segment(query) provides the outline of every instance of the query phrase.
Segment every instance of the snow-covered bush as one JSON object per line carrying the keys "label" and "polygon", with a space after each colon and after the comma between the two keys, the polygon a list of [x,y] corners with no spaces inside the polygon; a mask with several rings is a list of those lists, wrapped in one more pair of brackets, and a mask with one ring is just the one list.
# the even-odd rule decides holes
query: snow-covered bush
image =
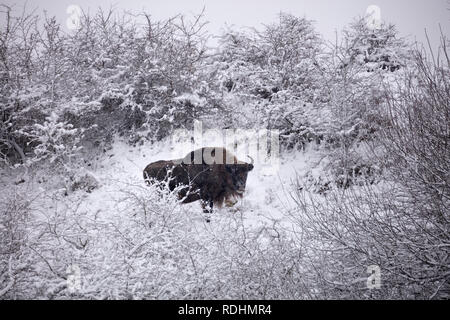
{"label": "snow-covered bush", "polygon": [[1,114],[0,121],[0,154],[2,161],[7,163],[25,161],[26,159],[26,140],[19,134],[16,131],[26,124],[26,119],[30,116],[35,116],[37,112],[28,106],[28,104],[22,104],[18,97],[31,100],[40,95],[39,90],[32,81],[35,74],[34,53],[38,39],[37,31],[34,28],[37,18],[36,16],[24,13],[16,17],[8,6],[2,5],[0,13],[5,22],[1,24],[0,39],[0,110]]}
{"label": "snow-covered bush", "polygon": [[73,125],[65,122],[61,122],[59,118],[54,112],[41,124],[34,124],[30,131],[31,132],[23,132],[29,139],[28,143],[34,145],[34,156],[28,161],[31,163],[45,161],[49,161],[50,164],[57,163],[63,166],[70,166],[71,158],[75,156],[80,149],[77,145],[79,142],[82,135],[82,130],[73,128]]}
{"label": "snow-covered bush", "polygon": [[[436,60],[427,56],[425,51],[417,50],[414,55],[415,68],[404,76],[396,87],[389,91],[386,103],[389,120],[389,126],[380,133],[380,142],[386,154],[378,160],[385,161],[391,180],[398,182],[415,201],[414,206],[424,214],[430,214],[430,216],[445,217],[450,205],[450,174],[450,132],[449,128],[450,112],[450,63],[448,49],[448,40],[443,38],[443,46],[440,50]],[[428,206],[433,204],[433,209]]]}
{"label": "snow-covered bush", "polygon": [[287,145],[302,144],[314,139],[314,130],[310,128],[310,120],[308,116],[318,85],[318,74],[317,61],[322,49],[322,42],[315,30],[311,21],[288,14],[280,13],[278,22],[266,26],[260,31],[255,30],[247,33],[230,30],[223,34],[221,40],[215,60],[216,74],[216,82],[221,85],[218,89],[228,110],[224,115],[228,118],[228,126],[243,128],[256,126],[269,129],[279,129]]}
{"label": "snow-covered bush", "polygon": [[0,299],[10,296],[10,292],[18,282],[17,275],[27,270],[28,264],[23,259],[23,253],[27,244],[27,237],[29,224],[30,202],[24,195],[18,194],[14,189],[11,193],[4,191],[0,196],[0,244],[1,249],[0,254]]}
{"label": "snow-covered bush", "polygon": [[71,125],[85,134],[80,139],[80,144],[86,148],[85,157],[108,149],[115,135],[125,136],[133,144],[149,139],[160,139],[170,134],[174,129],[187,126],[204,114],[210,114],[213,109],[205,101],[214,97],[202,68],[206,54],[205,44],[207,37],[203,30],[205,24],[201,14],[191,21],[180,16],[163,21],[152,21],[149,15],[143,14],[144,25],[138,25],[131,14],[100,10],[93,15],[83,14],[80,18],[80,25],[78,29],[68,34],[62,31],[55,18],[44,17],[40,28],[38,16],[32,14],[15,17],[12,9],[5,6],[6,25],[2,24],[0,73],[2,81],[0,103],[2,114],[0,132],[0,151],[3,162],[24,163],[37,153],[42,154],[42,150],[36,150],[35,135],[48,117],[58,116],[56,125],[67,126]]}
{"label": "snow-covered bush", "polygon": [[329,167],[323,168],[334,176],[331,180],[331,185],[346,188],[353,184],[372,183],[378,179],[384,168],[368,151],[376,149],[376,143],[368,148],[367,144],[373,142],[380,131],[389,126],[389,120],[385,110],[385,100],[388,88],[397,86],[397,82],[405,72],[413,68],[411,61],[407,56],[406,44],[404,40],[399,37],[393,26],[387,25],[382,25],[377,29],[369,29],[364,20],[357,20],[344,30],[341,41],[329,46],[327,53],[320,61],[322,85],[317,93],[319,98],[315,100],[316,113],[311,118],[322,143],[328,149]]}
{"label": "snow-covered bush", "polygon": [[[300,191],[294,192],[298,207],[291,214],[291,219],[298,228],[298,234],[309,242],[305,245],[307,258],[304,265],[311,273],[317,284],[317,295],[324,298],[379,299],[423,299],[448,298],[448,224],[430,215],[425,214],[403,202],[405,194],[394,185],[384,185],[374,188],[350,188],[344,191],[332,190],[328,192],[326,197],[314,196]],[[368,291],[367,282],[368,277],[367,268],[374,265],[381,269],[381,289]]]}
{"label": "snow-covered bush", "polygon": [[98,188],[100,184],[98,180],[92,173],[87,171],[88,170],[77,170],[69,177],[70,179],[70,191],[73,191],[82,190],[88,193],[90,193],[94,190]]}
{"label": "snow-covered bush", "polygon": [[[450,295],[449,280],[449,229],[448,214],[450,207],[450,151],[449,134],[450,78],[448,57],[444,46],[441,61],[431,61],[420,50],[415,53],[415,72],[403,74],[402,83],[388,95],[386,117],[390,125],[380,129],[374,144],[383,146],[370,154],[385,170],[382,182],[373,187],[352,187],[345,190],[329,190],[326,197],[311,196],[297,188],[293,195],[298,205],[290,215],[302,234],[313,243],[306,247],[320,247],[309,256],[312,264],[317,267],[312,270],[319,281],[320,296],[335,298],[447,299]],[[382,289],[370,291],[365,290],[367,276],[365,272],[370,265],[380,266]]]}
{"label": "snow-covered bush", "polygon": [[71,200],[57,193],[41,196],[31,205],[32,209],[24,210],[26,219],[19,214],[23,208],[14,205],[14,197],[5,209],[13,208],[15,219],[11,220],[8,215],[3,215],[1,238],[5,248],[13,248],[5,251],[2,256],[2,298],[95,299],[175,299],[185,298],[196,299],[234,299],[308,298],[309,284],[302,273],[301,251],[282,229],[277,227],[249,228],[243,224],[243,212],[214,214],[211,223],[206,223],[200,210],[193,210],[180,205],[175,194],[138,182],[117,182],[108,194],[113,194],[109,201],[97,205],[95,191],[89,195],[80,193],[71,195]]}

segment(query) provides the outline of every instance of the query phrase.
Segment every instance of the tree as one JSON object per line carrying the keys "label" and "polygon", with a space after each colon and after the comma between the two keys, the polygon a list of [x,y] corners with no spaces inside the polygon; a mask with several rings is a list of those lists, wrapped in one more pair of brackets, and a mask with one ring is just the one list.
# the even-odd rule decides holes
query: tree
{"label": "tree", "polygon": [[252,127],[257,126],[269,129],[279,129],[286,144],[294,145],[308,142],[311,138],[310,120],[308,116],[309,109],[314,100],[319,83],[317,63],[322,47],[322,40],[314,29],[312,22],[304,18],[299,18],[289,14],[281,13],[277,23],[264,26],[262,30],[252,30],[246,33],[242,32],[228,31],[222,37],[216,58],[217,64],[217,81],[222,84],[221,90],[226,105],[230,106],[232,117],[229,124],[238,127]]}
{"label": "tree", "polygon": [[410,63],[406,42],[398,37],[395,27],[391,25],[383,25],[378,29],[370,29],[365,20],[361,19],[354,22],[343,31],[341,40],[328,46],[327,55],[320,61],[322,81],[322,86],[319,94],[320,98],[316,100],[320,112],[317,117],[319,122],[317,126],[322,128],[321,132],[330,151],[330,166],[326,170],[331,172],[331,180],[339,186],[346,188],[355,183],[374,182],[383,169],[367,153],[366,143],[376,138],[376,133],[389,124],[383,112],[384,106],[383,102],[386,94],[386,88],[395,84],[398,78],[407,70]]}
{"label": "tree", "polygon": [[350,24],[349,28],[345,29],[343,33],[343,48],[345,48],[345,57],[342,62],[342,68],[346,67],[350,64],[356,64],[364,67],[367,72],[372,72],[380,69],[393,72],[398,70],[407,66],[408,58],[408,54],[404,40],[400,39],[395,26],[391,24],[383,24],[377,28],[369,27],[365,19],[359,19]]}

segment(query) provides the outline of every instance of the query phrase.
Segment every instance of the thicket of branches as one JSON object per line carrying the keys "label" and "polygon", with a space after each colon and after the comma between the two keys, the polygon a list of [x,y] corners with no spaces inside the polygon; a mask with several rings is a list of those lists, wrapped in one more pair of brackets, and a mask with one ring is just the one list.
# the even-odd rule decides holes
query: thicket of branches
{"label": "thicket of branches", "polygon": [[[378,147],[371,146],[371,154],[385,170],[383,182],[374,187],[368,186],[330,192],[325,199],[311,196],[303,192],[296,192],[294,197],[302,214],[295,210],[291,217],[312,243],[308,247],[318,244],[319,249],[310,253],[311,265],[315,266],[313,272],[321,282],[322,294],[327,297],[417,299],[450,298],[450,260],[449,216],[450,202],[450,80],[450,62],[448,54],[448,40],[443,37],[442,46],[437,57],[427,56],[424,50],[416,50],[413,57],[414,67],[411,72],[405,73],[394,90],[387,90],[383,109],[387,125],[379,130],[375,143]],[[363,272],[369,265],[378,265],[382,271],[382,289],[369,294],[363,290],[365,286]],[[359,277],[362,281],[353,281]]]}
{"label": "thicket of branches", "polygon": [[[3,162],[28,164],[45,160],[67,162],[71,155],[78,152],[77,147],[83,147],[86,153],[95,153],[109,147],[115,135],[123,135],[131,143],[138,143],[142,137],[150,139],[159,139],[168,135],[177,127],[187,125],[203,113],[212,113],[206,101],[211,97],[205,72],[201,72],[205,59],[205,42],[207,38],[203,30],[204,23],[201,16],[190,22],[180,16],[165,21],[155,22],[146,14],[135,16],[100,10],[94,15],[83,14],[80,18],[80,26],[75,32],[65,33],[55,19],[24,13],[16,17],[10,8],[4,6],[1,14],[6,18],[0,34],[0,70],[2,82],[0,148]],[[145,21],[138,25],[136,20]],[[43,24],[42,28],[38,27],[38,22]]]}
{"label": "thicket of branches", "polygon": [[259,30],[244,32],[229,30],[222,35],[218,49],[207,48],[208,37],[202,13],[190,19],[180,16],[163,21],[153,21],[147,13],[136,15],[100,10],[93,15],[82,14],[78,30],[65,32],[55,18],[24,12],[19,15],[4,5],[1,15],[6,18],[0,33],[1,113],[0,149],[2,162],[30,164],[45,160],[67,162],[75,155],[88,155],[108,148],[117,134],[123,136],[132,144],[148,140],[159,140],[170,135],[177,127],[191,128],[194,119],[205,121],[205,127],[224,128],[264,128],[281,130],[283,147],[301,147],[310,142],[350,140],[372,133],[370,114],[377,114],[375,102],[381,76],[406,66],[405,52],[393,26],[384,26],[379,30],[370,30],[362,20],[354,23],[342,36],[342,42],[328,46],[316,32],[312,21],[281,13],[278,21]]}
{"label": "thicket of branches", "polygon": [[281,229],[263,228],[249,231],[244,225],[243,218],[244,212],[237,212],[233,215],[217,216],[215,223],[202,226],[203,214],[194,210],[190,211],[178,204],[174,193],[160,192],[155,187],[146,187],[139,181],[122,182],[115,192],[110,211],[96,211],[86,207],[82,197],[70,201],[56,192],[36,194],[28,200],[16,198],[14,192],[0,198],[1,253],[0,258],[0,298],[5,299],[233,299],[293,299],[308,298],[309,284],[304,283],[299,272],[302,268],[299,254],[300,250]]}
{"label": "thicket of branches", "polygon": [[[302,180],[291,193],[294,205],[286,214],[293,227],[286,231],[275,223],[272,228],[247,229],[239,215],[220,217],[216,223],[198,233],[198,214],[182,210],[171,193],[158,192],[133,181],[110,193],[119,195],[107,215],[88,208],[81,195],[66,196],[58,190],[25,190],[23,186],[0,193],[0,298],[267,298],[400,298],[449,298],[449,250],[450,94],[448,40],[443,38],[441,50],[433,56],[405,44],[391,24],[372,30],[361,19],[350,24],[335,43],[325,43],[309,20],[280,13],[279,20],[258,30],[224,32],[216,49],[207,48],[208,36],[202,14],[189,19],[179,15],[165,21],[153,21],[148,14],[133,15],[108,11],[82,15],[79,28],[67,34],[54,18],[23,12],[18,14],[2,5],[3,22],[0,33],[0,158],[3,168],[17,165],[28,168],[50,166],[55,174],[64,172],[64,179],[76,179],[78,162],[90,160],[112,146],[115,137],[120,136],[132,145],[165,138],[178,128],[191,128],[194,120],[202,120],[205,128],[263,128],[280,130],[283,150],[320,144],[327,164],[320,178],[307,185]],[[367,265],[379,265],[383,283],[381,290],[366,289]],[[72,290],[68,284],[74,265],[83,276],[82,290]]]}

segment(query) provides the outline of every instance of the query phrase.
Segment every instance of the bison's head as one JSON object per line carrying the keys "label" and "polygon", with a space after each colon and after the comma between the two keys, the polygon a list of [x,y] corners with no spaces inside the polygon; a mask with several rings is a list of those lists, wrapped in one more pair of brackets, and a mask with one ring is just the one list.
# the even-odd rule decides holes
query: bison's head
{"label": "bison's head", "polygon": [[238,163],[232,164],[225,164],[225,168],[227,172],[231,177],[231,179],[234,191],[239,195],[243,194],[245,190],[248,173],[250,171],[253,169],[253,160],[249,163],[239,161]]}
{"label": "bison's head", "polygon": [[[214,199],[219,205],[222,200],[230,199],[233,196],[242,196],[245,190],[248,173],[253,169],[253,160],[250,156],[251,163],[240,161],[229,151],[222,147],[205,147],[192,151],[181,160],[183,164],[187,164],[201,171],[195,175],[197,177],[196,184],[202,184],[208,181],[207,186],[212,189],[206,191],[215,194]],[[208,172],[208,174],[201,176],[202,172]]]}

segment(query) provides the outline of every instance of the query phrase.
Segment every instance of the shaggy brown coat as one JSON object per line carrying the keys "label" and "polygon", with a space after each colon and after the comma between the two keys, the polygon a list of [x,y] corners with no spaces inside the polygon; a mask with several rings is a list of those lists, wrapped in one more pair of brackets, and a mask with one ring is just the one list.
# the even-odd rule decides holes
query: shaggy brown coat
{"label": "shaggy brown coat", "polygon": [[178,187],[178,196],[183,203],[189,203],[194,201],[201,200],[204,209],[208,204],[212,210],[213,205],[222,206],[224,202],[235,197],[242,197],[245,188],[248,172],[253,169],[253,164],[240,161],[231,153],[224,148],[212,147],[207,147],[190,152],[187,156],[181,159],[169,160],[161,160],[150,164],[145,168],[143,173],[145,181],[149,183],[159,182],[166,183],[171,191]]}

